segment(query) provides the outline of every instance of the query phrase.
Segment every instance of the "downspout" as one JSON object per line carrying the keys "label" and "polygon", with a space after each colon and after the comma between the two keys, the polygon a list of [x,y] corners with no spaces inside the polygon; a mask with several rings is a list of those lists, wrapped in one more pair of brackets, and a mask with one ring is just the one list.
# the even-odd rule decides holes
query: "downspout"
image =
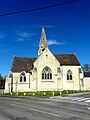
{"label": "downspout", "polygon": [[81,83],[80,78],[80,74],[79,69],[81,68],[78,68],[78,72],[79,84],[79,90],[81,90]]}
{"label": "downspout", "polygon": [[62,68],[62,81],[61,79],[62,87],[62,91],[63,89],[63,65]]}
{"label": "downspout", "polygon": [[29,74],[29,93],[30,91],[30,72]]}
{"label": "downspout", "polygon": [[37,73],[37,69],[36,71],[36,91],[38,91],[38,82]]}

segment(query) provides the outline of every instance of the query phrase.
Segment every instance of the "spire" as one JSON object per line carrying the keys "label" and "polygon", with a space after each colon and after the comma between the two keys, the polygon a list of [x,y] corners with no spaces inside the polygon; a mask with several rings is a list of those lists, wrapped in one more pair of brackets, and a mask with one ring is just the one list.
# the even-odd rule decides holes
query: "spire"
{"label": "spire", "polygon": [[42,29],[40,40],[38,52],[38,56],[44,51],[46,47],[48,47],[46,39],[46,36],[45,31],[43,26]]}

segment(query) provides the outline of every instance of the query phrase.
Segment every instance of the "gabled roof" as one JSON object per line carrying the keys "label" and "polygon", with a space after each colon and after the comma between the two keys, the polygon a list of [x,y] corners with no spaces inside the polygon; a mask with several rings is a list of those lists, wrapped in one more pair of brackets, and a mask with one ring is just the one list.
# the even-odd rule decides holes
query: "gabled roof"
{"label": "gabled roof", "polygon": [[36,59],[37,58],[33,58],[21,57],[17,57],[15,56],[13,60],[12,66],[11,69],[12,72],[20,72],[24,71],[27,72],[31,72],[29,71],[33,68],[33,64]]}
{"label": "gabled roof", "polygon": [[[25,71],[26,72],[30,72],[31,69],[32,71],[33,65],[34,61],[35,63],[36,58],[32,58],[22,57],[17,57],[15,56],[13,60],[12,66],[11,69],[12,72],[20,72]],[[60,63],[61,65],[72,66],[80,66],[80,64],[75,54],[53,54]]]}
{"label": "gabled roof", "polygon": [[60,63],[61,65],[74,66],[80,66],[80,63],[77,58],[75,54],[53,54]]}

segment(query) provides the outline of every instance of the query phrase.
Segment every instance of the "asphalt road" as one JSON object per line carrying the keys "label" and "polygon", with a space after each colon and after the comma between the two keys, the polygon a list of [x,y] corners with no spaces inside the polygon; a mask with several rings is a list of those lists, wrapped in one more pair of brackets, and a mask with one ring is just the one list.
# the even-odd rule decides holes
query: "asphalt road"
{"label": "asphalt road", "polygon": [[84,97],[87,98],[85,97],[90,98],[90,92],[88,93],[83,94],[85,93],[81,94],[77,95],[80,97]]}
{"label": "asphalt road", "polygon": [[90,110],[88,110],[86,105],[79,104],[77,103],[72,103],[70,100],[70,102],[66,100],[54,101],[50,100],[52,99],[44,98],[31,97],[29,98],[22,98],[8,97],[4,97],[0,96],[0,120],[90,120]]}
{"label": "asphalt road", "polygon": [[90,92],[85,92],[81,93],[77,93],[75,94],[76,93],[72,94],[68,94],[65,96],[70,96],[81,97],[85,97],[86,99],[86,97],[90,98]]}

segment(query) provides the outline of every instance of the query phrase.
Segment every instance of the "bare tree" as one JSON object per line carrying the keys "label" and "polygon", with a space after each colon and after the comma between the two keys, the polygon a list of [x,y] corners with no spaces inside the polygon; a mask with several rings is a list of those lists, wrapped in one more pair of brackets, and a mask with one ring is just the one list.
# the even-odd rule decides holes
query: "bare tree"
{"label": "bare tree", "polygon": [[86,72],[90,72],[90,64],[84,64],[82,67],[83,71]]}

